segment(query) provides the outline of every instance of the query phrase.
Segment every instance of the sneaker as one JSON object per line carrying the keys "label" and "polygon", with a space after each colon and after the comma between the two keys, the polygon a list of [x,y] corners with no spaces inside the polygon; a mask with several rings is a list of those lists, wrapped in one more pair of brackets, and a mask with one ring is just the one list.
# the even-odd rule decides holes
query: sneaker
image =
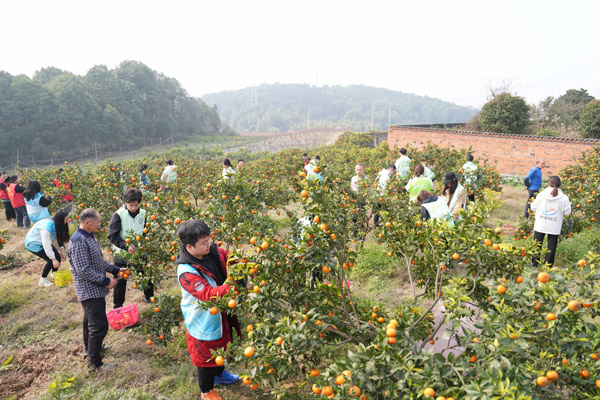
{"label": "sneaker", "polygon": [[209,392],[201,394],[201,399],[204,400],[223,400],[223,398],[219,395],[217,393],[215,389],[214,389]]}
{"label": "sneaker", "polygon": [[226,385],[231,384],[233,384],[239,381],[240,376],[236,374],[233,374],[225,370],[224,371],[221,375],[215,377],[214,383],[215,385],[222,384]]}
{"label": "sneaker", "polygon": [[38,286],[42,287],[46,287],[54,285],[49,281],[48,282],[47,278],[41,277],[39,281]]}

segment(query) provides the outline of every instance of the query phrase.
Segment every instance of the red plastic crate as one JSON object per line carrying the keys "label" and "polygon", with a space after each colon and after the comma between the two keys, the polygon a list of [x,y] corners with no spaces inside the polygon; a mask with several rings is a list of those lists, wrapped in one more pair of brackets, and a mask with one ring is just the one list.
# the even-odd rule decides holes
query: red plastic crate
{"label": "red plastic crate", "polygon": [[111,310],[107,313],[107,317],[110,327],[114,330],[119,330],[123,328],[135,325],[139,320],[139,316],[137,303],[135,303],[130,305],[123,307]]}

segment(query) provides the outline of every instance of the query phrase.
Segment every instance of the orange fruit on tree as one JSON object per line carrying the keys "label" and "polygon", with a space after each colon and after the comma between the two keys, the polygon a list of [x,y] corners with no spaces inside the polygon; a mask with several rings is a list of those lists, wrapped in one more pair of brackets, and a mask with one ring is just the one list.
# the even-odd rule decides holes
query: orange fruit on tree
{"label": "orange fruit on tree", "polygon": [[275,344],[280,345],[284,344],[283,343],[283,338],[281,337],[277,337],[275,341]]}
{"label": "orange fruit on tree", "polygon": [[246,377],[243,377],[242,382],[247,385],[250,385],[252,382],[252,378],[248,376],[244,376]]}
{"label": "orange fruit on tree", "polygon": [[349,390],[349,394],[354,397],[356,397],[360,396],[361,392],[360,388],[359,388],[356,386],[352,386]]}
{"label": "orange fruit on tree", "polygon": [[250,323],[247,327],[247,332],[252,332],[253,330],[253,325],[251,324]]}
{"label": "orange fruit on tree", "polygon": [[338,376],[337,376],[335,381],[337,385],[341,385],[345,383],[346,381],[346,380],[343,374]]}
{"label": "orange fruit on tree", "polygon": [[547,379],[553,382],[557,381],[559,377],[558,373],[555,371],[551,370],[546,373],[546,377],[549,378]]}
{"label": "orange fruit on tree", "polygon": [[595,383],[596,386],[599,390],[600,388],[600,380],[596,380]]}
{"label": "orange fruit on tree", "polygon": [[154,342],[150,339],[148,339],[146,343],[148,344],[146,345],[152,345],[153,343]]}
{"label": "orange fruit on tree", "polygon": [[477,357],[473,355],[473,356],[470,357],[470,361],[471,363],[475,363],[477,361]]}
{"label": "orange fruit on tree", "polygon": [[543,284],[547,283],[550,279],[550,277],[548,273],[544,271],[538,273],[537,278],[538,281]]}
{"label": "orange fruit on tree", "polygon": [[252,357],[254,355],[255,351],[253,347],[251,346],[249,346],[245,348],[243,354],[247,357]]}
{"label": "orange fruit on tree", "polygon": [[490,246],[492,245],[492,241],[491,240],[486,238],[484,241],[484,243],[486,246]]}
{"label": "orange fruit on tree", "polygon": [[307,190],[302,190],[300,194],[302,198],[304,198],[308,197],[308,193]]}
{"label": "orange fruit on tree", "polygon": [[581,308],[581,304],[579,301],[575,300],[571,300],[568,304],[568,309],[573,312],[576,312],[580,310]]}
{"label": "orange fruit on tree", "polygon": [[315,383],[312,387],[312,389],[313,393],[317,394],[321,394],[322,392],[321,388],[319,388]]}
{"label": "orange fruit on tree", "polygon": [[583,267],[587,264],[586,260],[582,259],[581,258],[578,262],[578,266]]}
{"label": "orange fruit on tree", "polygon": [[395,337],[397,333],[396,329],[392,327],[386,329],[386,336],[389,337]]}
{"label": "orange fruit on tree", "polygon": [[224,364],[224,358],[222,356],[218,356],[215,358],[215,362],[217,366],[223,366]]}
{"label": "orange fruit on tree", "polygon": [[426,396],[433,397],[435,396],[435,392],[434,389],[429,387],[430,388],[426,388],[423,392],[423,395]]}
{"label": "orange fruit on tree", "polygon": [[539,376],[536,380],[537,385],[542,387],[546,387],[549,383],[549,381],[546,376]]}
{"label": "orange fruit on tree", "polygon": [[250,387],[252,390],[256,390],[258,388],[258,384],[259,383],[255,382],[254,383],[250,385]]}
{"label": "orange fruit on tree", "polygon": [[320,372],[318,369],[311,369],[310,374],[312,377],[316,377],[319,376]]}
{"label": "orange fruit on tree", "polygon": [[454,253],[452,256],[452,259],[457,260],[458,260],[460,256],[459,255],[458,253]]}
{"label": "orange fruit on tree", "polygon": [[322,394],[325,396],[329,396],[333,394],[333,389],[329,386],[324,386],[322,389]]}
{"label": "orange fruit on tree", "polygon": [[523,277],[521,276],[517,276],[516,281],[518,283],[522,283],[523,281]]}
{"label": "orange fruit on tree", "polygon": [[261,244],[260,248],[263,250],[265,250],[269,247],[269,243],[266,241],[265,241]]}
{"label": "orange fruit on tree", "polygon": [[228,301],[228,307],[231,308],[235,308],[237,305],[237,301],[233,299]]}
{"label": "orange fruit on tree", "polygon": [[554,313],[550,312],[548,314],[547,312],[546,318],[551,321],[556,320],[557,318],[557,317]]}
{"label": "orange fruit on tree", "polygon": [[507,288],[503,285],[501,284],[497,286],[497,292],[501,294],[504,294],[507,290]]}
{"label": "orange fruit on tree", "polygon": [[590,374],[586,369],[584,369],[579,372],[579,374],[580,376],[585,379],[589,378]]}

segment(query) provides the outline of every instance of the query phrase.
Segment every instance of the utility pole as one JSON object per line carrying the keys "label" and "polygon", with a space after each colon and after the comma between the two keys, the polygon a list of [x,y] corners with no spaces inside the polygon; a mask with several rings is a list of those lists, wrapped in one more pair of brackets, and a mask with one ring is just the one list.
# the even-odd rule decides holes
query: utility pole
{"label": "utility pole", "polygon": [[372,113],[371,130],[373,133],[374,129],[374,100],[373,98],[372,105]]}

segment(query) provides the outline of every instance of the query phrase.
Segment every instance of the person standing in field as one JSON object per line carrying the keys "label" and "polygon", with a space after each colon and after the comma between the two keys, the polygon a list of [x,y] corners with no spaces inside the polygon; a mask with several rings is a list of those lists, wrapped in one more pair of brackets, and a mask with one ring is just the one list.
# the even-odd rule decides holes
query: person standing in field
{"label": "person standing in field", "polygon": [[102,359],[102,343],[108,331],[109,326],[106,314],[106,303],[105,298],[111,289],[117,285],[117,280],[108,278],[105,273],[117,274],[121,272],[126,272],[126,268],[120,268],[104,260],[100,245],[95,236],[101,222],[101,216],[97,210],[89,208],[82,211],[79,216],[80,225],[72,237],[67,252],[75,290],[78,300],[81,304],[84,311],[83,326],[83,339],[86,352],[88,356],[88,367],[92,373],[105,366]]}
{"label": "person standing in field", "polygon": [[12,206],[15,210],[16,216],[17,227],[23,227],[30,228],[30,221],[28,216],[25,202],[24,198],[23,193],[26,189],[24,186],[20,185],[20,178],[17,176],[11,176],[9,184],[7,190]]}
{"label": "person standing in field", "polygon": [[[128,253],[133,254],[138,250],[136,246],[126,242],[127,236],[144,236],[144,230],[146,223],[146,211],[140,207],[142,200],[142,192],[137,188],[130,188],[125,193],[123,199],[124,205],[113,214],[109,223],[108,238],[113,246],[114,263],[117,267],[127,269],[129,268],[129,261],[123,256]],[[113,293],[114,309],[124,306],[127,284],[127,280],[118,278],[118,274],[114,276],[118,282]],[[149,303],[154,295],[154,287],[151,281],[144,287],[145,302]],[[139,272],[142,269],[138,265],[134,270]]]}
{"label": "person standing in field", "polygon": [[64,182],[61,181],[61,176],[64,171],[62,168],[59,168],[57,172],[57,177],[53,180],[53,184],[58,188],[65,188],[66,192],[59,201],[63,203],[60,207],[66,210],[70,213],[72,212],[72,207],[73,193],[71,192],[72,186],[68,181],[68,179]]}
{"label": "person standing in field", "polygon": [[541,187],[542,183],[542,169],[545,168],[545,162],[538,160],[535,166],[531,168],[531,169],[524,179],[525,186],[528,191],[528,197],[525,209],[524,217],[527,219],[529,218],[529,212],[531,199],[535,198]]}
{"label": "person standing in field", "polygon": [[226,158],[223,160],[222,169],[222,178],[225,179],[233,178],[233,176],[236,172],[233,168],[230,159]]}
{"label": "person standing in field", "polygon": [[366,177],[364,177],[364,172],[365,168],[364,164],[360,163],[358,163],[355,167],[355,171],[356,175],[351,179],[351,190],[357,193],[361,192],[361,186],[364,182],[366,179]]}
{"label": "person standing in field", "polygon": [[148,179],[147,173],[148,165],[144,163],[140,167],[138,175],[138,178],[141,185],[141,190],[145,189],[149,182],[149,177]]}
{"label": "person standing in field", "polygon": [[232,289],[231,285],[225,283],[228,278],[227,266],[226,262],[229,252],[211,243],[209,227],[202,221],[188,220],[177,230],[182,245],[176,260],[177,268],[177,277],[182,293],[181,305],[186,331],[186,341],[193,365],[197,367],[202,400],[222,400],[213,387],[217,384],[231,384],[239,381],[239,376],[226,371],[221,363],[212,356],[211,350],[225,349],[233,339],[233,328],[241,338],[240,326],[236,316],[232,316],[214,307],[213,299],[224,296]]}
{"label": "person standing in field", "polygon": [[242,169],[244,164],[244,160],[242,159],[238,159],[238,163],[236,168],[237,168],[238,171]]}
{"label": "person standing in field", "polygon": [[51,196],[44,196],[41,192],[41,184],[37,181],[30,181],[27,188],[23,194],[25,200],[27,212],[30,221],[34,224],[42,219],[51,218],[47,207],[51,204],[52,200]]}
{"label": "person standing in field", "polygon": [[426,221],[429,220],[435,220],[448,223],[448,225],[453,227],[454,223],[447,205],[445,199],[434,195],[423,189],[417,196],[417,203],[420,207],[421,219]]}
{"label": "person standing in field", "polygon": [[7,191],[7,187],[9,183],[9,178],[6,171],[2,171],[0,175],[0,199],[4,208],[5,212],[5,216],[7,221],[8,222],[15,219],[16,215],[11,203],[10,198]]}
{"label": "person standing in field", "polygon": [[467,160],[461,168],[463,177],[463,182],[468,192],[468,201],[475,201],[475,193],[474,185],[476,184],[477,180],[478,166],[473,162],[474,158],[471,154],[467,154]]}
{"label": "person standing in field", "polygon": [[401,157],[397,159],[395,164],[396,168],[399,178],[404,179],[409,179],[410,164],[411,160],[407,155],[407,149],[403,147],[399,150],[401,154]]}
{"label": "person standing in field", "polygon": [[[64,257],[64,249],[66,244],[69,240],[69,231],[68,224],[69,212],[63,209],[59,209],[55,214],[53,218],[45,218],[34,224],[26,236],[25,241],[25,246],[29,251],[42,259],[46,262],[39,281],[38,286],[45,287],[53,285],[46,278],[58,270]],[[60,251],[53,245],[53,241],[56,241]]]}
{"label": "person standing in field", "polygon": [[166,166],[163,171],[161,175],[161,181],[165,182],[164,189],[165,194],[170,190],[170,186],[175,184],[177,180],[177,173],[176,168],[178,167],[174,165],[172,160],[166,160]]}
{"label": "person standing in field", "polygon": [[420,192],[424,190],[428,192],[432,190],[433,185],[431,179],[424,176],[424,166],[421,164],[416,165],[413,173],[415,174],[414,178],[410,179],[405,188],[409,194],[409,202],[416,202],[418,196]]}
{"label": "person standing in field", "polygon": [[[531,204],[531,210],[535,212],[534,239],[541,249],[545,235],[548,235],[548,251],[545,257],[545,262],[551,266],[554,264],[555,257],[558,240],[561,231],[564,216],[571,214],[571,203],[568,197],[559,189],[561,185],[561,179],[557,176],[552,176],[549,180],[547,188],[540,192]],[[534,269],[540,267],[540,255],[534,255],[532,261]]]}
{"label": "person standing in field", "polygon": [[448,172],[445,176],[443,181],[444,185],[442,192],[442,194],[448,206],[452,217],[455,222],[460,218],[460,212],[465,208],[467,199],[465,190],[458,180],[454,172]]}

